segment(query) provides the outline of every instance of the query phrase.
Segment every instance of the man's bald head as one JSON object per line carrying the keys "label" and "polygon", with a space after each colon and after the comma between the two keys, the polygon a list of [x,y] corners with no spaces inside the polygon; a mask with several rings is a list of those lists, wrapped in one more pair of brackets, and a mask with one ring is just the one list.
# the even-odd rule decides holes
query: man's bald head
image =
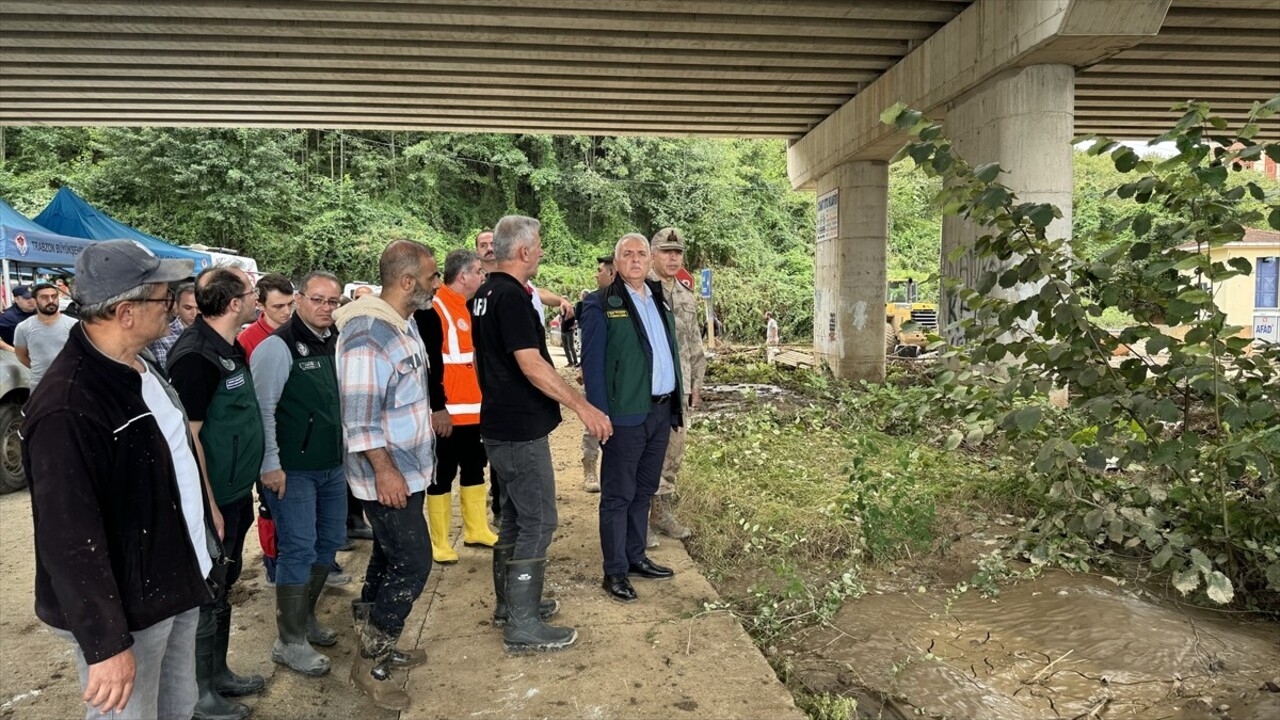
{"label": "man's bald head", "polygon": [[418,276],[422,261],[434,259],[434,254],[430,247],[405,239],[397,239],[388,244],[384,250],[379,262],[380,284],[385,287],[395,285],[397,281],[406,276]]}

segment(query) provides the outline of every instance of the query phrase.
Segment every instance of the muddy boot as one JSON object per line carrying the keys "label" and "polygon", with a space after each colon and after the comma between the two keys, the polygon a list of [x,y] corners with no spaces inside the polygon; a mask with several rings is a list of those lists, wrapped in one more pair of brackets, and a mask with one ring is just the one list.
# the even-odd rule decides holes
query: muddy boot
{"label": "muddy boot", "polygon": [[458,562],[459,557],[449,541],[449,534],[451,514],[451,495],[427,495],[426,499],[428,519],[428,529],[431,543],[432,557],[433,561],[438,564],[450,564]]}
{"label": "muddy boot", "polygon": [[663,534],[674,539],[685,539],[691,536],[691,530],[679,523],[674,514],[670,494],[653,496],[652,503],[650,524]]}
{"label": "muddy boot", "polygon": [[396,638],[387,634],[367,620],[361,624],[359,657],[353,662],[350,679],[353,685],[368,695],[375,706],[389,710],[402,711],[408,709],[411,703],[410,697],[394,679],[387,661],[394,648]]}
{"label": "muddy boot", "polygon": [[337,644],[337,632],[319,623],[315,613],[317,603],[324,590],[329,573],[329,568],[322,565],[312,565],[307,585],[308,602],[307,625],[306,635],[308,642],[314,646],[329,647]]}
{"label": "muddy boot", "polygon": [[504,628],[504,647],[510,654],[531,651],[558,651],[571,645],[577,640],[577,633],[574,628],[545,625],[539,615],[546,563],[545,558],[507,561],[506,588],[508,607],[508,621]]}
{"label": "muddy boot", "polygon": [[229,644],[231,606],[225,599],[213,609],[216,625],[214,664],[214,688],[225,697],[238,697],[258,693],[265,688],[265,679],[261,675],[238,676],[227,667],[226,660]]}
{"label": "muddy boot", "polygon": [[327,674],[331,667],[330,659],[313,648],[307,637],[307,621],[310,603],[308,585],[278,585],[276,589],[278,637],[273,646],[271,656],[273,661],[302,674],[315,677]]}
{"label": "muddy boot", "polygon": [[[402,650],[393,648],[387,657],[386,664],[394,669],[407,669],[426,664],[427,660],[426,650],[418,649]],[[352,612],[357,634],[358,636],[361,628],[368,620],[371,604],[360,600],[352,600]]]}
{"label": "muddy boot", "polygon": [[[495,607],[491,623],[492,627],[501,628],[507,624],[508,616],[508,610],[506,594],[506,566],[511,557],[514,546],[494,546],[493,575],[495,594]],[[539,605],[539,618],[544,621],[556,615],[561,607],[556,599],[542,599]]]}
{"label": "muddy boot", "polygon": [[459,487],[459,493],[464,532],[464,545],[468,547],[493,547],[497,542],[497,536],[488,525],[486,514],[486,490],[484,485]]}
{"label": "muddy boot", "polygon": [[193,720],[243,720],[250,714],[250,709],[247,705],[227,699],[218,692],[215,686],[215,680],[217,645],[217,623],[214,609],[210,607],[202,607],[199,612],[195,652],[198,699],[193,712]]}
{"label": "muddy boot", "polygon": [[596,461],[583,458],[584,475],[583,488],[585,492],[592,493],[598,493],[602,490],[596,473]]}

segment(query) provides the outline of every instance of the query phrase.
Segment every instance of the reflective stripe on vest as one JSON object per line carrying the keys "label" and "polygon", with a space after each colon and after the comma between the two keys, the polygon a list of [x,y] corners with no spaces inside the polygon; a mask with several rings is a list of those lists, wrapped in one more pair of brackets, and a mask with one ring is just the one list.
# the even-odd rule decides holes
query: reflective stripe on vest
{"label": "reflective stripe on vest", "polygon": [[[439,295],[432,301],[443,326],[444,341],[442,349],[442,362],[444,366],[444,381],[446,396],[460,402],[446,402],[446,407],[455,425],[478,424],[481,407],[479,386],[474,367],[474,352],[470,350],[463,352],[460,333],[457,323],[444,298]],[[450,298],[461,300],[460,296],[450,292]]]}

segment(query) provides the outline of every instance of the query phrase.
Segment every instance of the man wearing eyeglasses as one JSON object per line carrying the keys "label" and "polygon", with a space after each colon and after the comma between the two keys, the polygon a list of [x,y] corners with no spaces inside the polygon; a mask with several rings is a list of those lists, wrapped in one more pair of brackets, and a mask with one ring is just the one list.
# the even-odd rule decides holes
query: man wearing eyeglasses
{"label": "man wearing eyeglasses", "polygon": [[223,566],[188,428],[177,397],[142,350],[166,331],[175,298],[166,285],[190,275],[191,260],[162,260],[131,240],[97,242],[77,256],[75,298],[80,307],[80,321],[24,409],[23,456],[31,491],[36,568],[34,594],[36,615],[72,646],[88,718],[190,718],[197,698],[193,650],[199,605],[209,602]]}
{"label": "man wearing eyeglasses", "polygon": [[226,699],[262,691],[265,680],[257,675],[242,677],[229,670],[226,664],[231,608],[226,595],[241,573],[243,544],[255,516],[252,489],[259,477],[264,451],[264,432],[250,369],[236,335],[242,325],[254,317],[256,290],[242,269],[218,267],[203,271],[196,279],[196,302],[201,313],[170,350],[168,366],[171,381],[187,413],[195,446],[213,505],[213,519],[230,564],[224,589],[214,603],[202,606],[196,639],[196,665],[199,696],[194,718],[246,718],[249,706]]}
{"label": "man wearing eyeglasses", "polygon": [[391,671],[425,662],[425,653],[414,650],[402,652],[395,647],[413,605],[425,586],[433,562],[424,510],[425,488],[434,475],[435,443],[428,400],[427,351],[412,314],[430,307],[441,280],[431,248],[400,238],[388,244],[379,261],[381,296],[367,295],[333,313],[340,335],[337,350],[339,389],[347,448],[345,471],[349,487],[362,504],[374,533],[374,546],[359,599],[352,605],[360,635],[359,655],[352,664],[351,681],[381,709],[407,710],[411,700]]}
{"label": "man wearing eyeglasses", "polygon": [[333,327],[333,313],[340,303],[342,283],[331,272],[315,271],[302,278],[296,298],[297,313],[258,345],[249,362],[265,435],[265,451],[261,469],[262,496],[275,522],[277,558],[276,585],[278,638],[271,652],[272,660],[307,676],[321,676],[330,670],[330,659],[313,648],[336,645],[337,633],[316,621],[315,609],[336,554],[345,537],[346,498],[341,413],[335,362],[337,334]]}

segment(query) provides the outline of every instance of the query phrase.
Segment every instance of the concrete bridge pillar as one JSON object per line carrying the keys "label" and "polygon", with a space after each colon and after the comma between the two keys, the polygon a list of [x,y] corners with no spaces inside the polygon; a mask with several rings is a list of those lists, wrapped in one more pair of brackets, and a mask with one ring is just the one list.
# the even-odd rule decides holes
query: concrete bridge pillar
{"label": "concrete bridge pillar", "polygon": [[[1048,202],[1062,209],[1063,217],[1046,228],[1050,237],[1069,237],[1071,233],[1073,177],[1072,139],[1074,119],[1074,69],[1071,65],[1043,64],[1006,70],[949,104],[944,129],[958,154],[975,167],[984,163],[998,161],[1006,172],[997,179],[1016,193],[1020,202]],[[953,263],[946,259],[955,247],[969,247],[984,232],[968,221],[953,216],[944,218],[942,233],[942,266],[944,278],[954,278],[967,285],[975,283],[985,270],[998,267],[994,259],[984,260],[969,252]],[[944,286],[938,324],[947,340],[957,344],[963,341],[963,332],[954,324],[971,316],[956,293],[948,293]],[[1006,290],[997,287],[993,292],[1017,300],[1039,289],[1032,286],[1016,286]]]}
{"label": "concrete bridge pillar", "polygon": [[854,161],[838,165],[817,181],[818,209],[818,236],[815,252],[815,354],[838,378],[881,382],[885,376],[884,312],[886,284],[886,259],[888,224],[888,165],[881,161]]}

